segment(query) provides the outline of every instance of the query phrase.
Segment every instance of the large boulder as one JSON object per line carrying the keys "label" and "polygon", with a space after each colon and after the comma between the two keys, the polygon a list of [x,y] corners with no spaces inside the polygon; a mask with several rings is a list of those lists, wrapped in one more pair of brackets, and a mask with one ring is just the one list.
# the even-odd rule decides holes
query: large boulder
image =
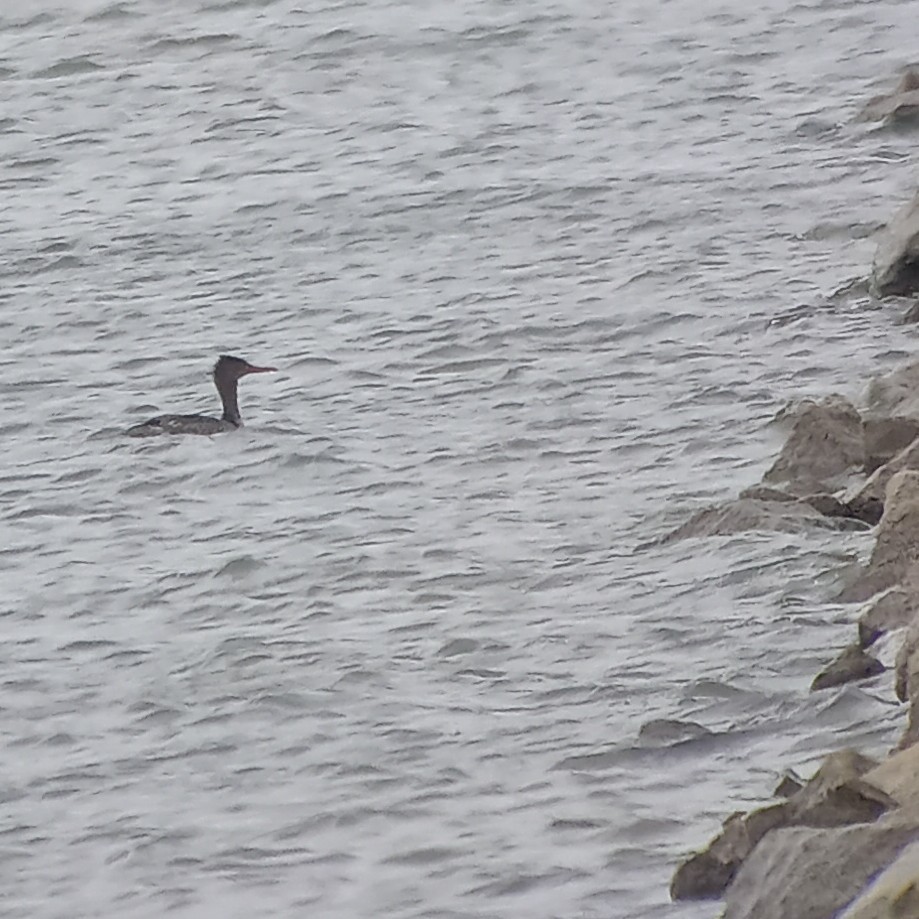
{"label": "large boulder", "polygon": [[914,919],[919,916],[919,843],[913,843],[904,849],[893,863],[875,879],[872,883],[841,915],[838,919]]}
{"label": "large boulder", "polygon": [[857,580],[843,591],[840,598],[843,602],[863,601],[882,591],[901,583],[912,577],[919,566],[919,487],[919,473],[907,470],[902,470],[893,475],[887,486],[883,515],[877,529],[877,539],[869,563]]}
{"label": "large boulder", "polygon": [[763,530],[790,533],[803,533],[811,531],[815,527],[838,530],[851,529],[860,524],[844,517],[828,517],[807,503],[793,499],[780,501],[751,498],[739,498],[725,504],[701,510],[661,540],[664,544],[688,538],[720,536],[755,530]]}
{"label": "large boulder", "polygon": [[905,365],[885,375],[872,378],[867,387],[866,400],[868,417],[877,418],[919,419],[919,360]]}
{"label": "large boulder", "polygon": [[919,290],[919,193],[913,199],[897,212],[882,234],[874,260],[871,284],[872,292],[879,296],[895,295],[907,296]]}
{"label": "large boulder", "polygon": [[724,919],[832,919],[863,890],[876,873],[890,864],[905,846],[919,839],[919,825],[917,818],[890,817],[876,823],[824,829],[798,827],[774,830],[763,839],[744,863],[726,894]]}
{"label": "large boulder", "polygon": [[689,857],[677,868],[669,890],[674,900],[715,898],[721,895],[740,867],[766,834],[778,828],[799,825],[818,827],[838,826],[874,821],[897,803],[881,789],[864,781],[861,776],[878,765],[875,761],[852,750],[842,750],[828,756],[815,774],[804,786],[792,791],[786,801],[755,810],[746,815],[735,813],[726,820],[719,835],[714,838],[708,848]]}
{"label": "large boulder", "polygon": [[670,884],[670,894],[673,901],[715,899],[720,897],[731,882],[741,865],[766,833],[778,827],[787,825],[791,812],[790,806],[786,802],[756,810],[746,815],[739,812],[733,814],[724,821],[721,832],[713,839],[708,848],[689,857],[677,869]]}
{"label": "large boulder", "polygon": [[804,400],[783,415],[793,417],[791,432],[779,456],[762,479],[769,485],[781,484],[784,489],[799,496],[823,492],[832,492],[845,485],[849,474],[863,470],[866,458],[862,419],[855,407],[842,396],[830,396],[818,401]]}

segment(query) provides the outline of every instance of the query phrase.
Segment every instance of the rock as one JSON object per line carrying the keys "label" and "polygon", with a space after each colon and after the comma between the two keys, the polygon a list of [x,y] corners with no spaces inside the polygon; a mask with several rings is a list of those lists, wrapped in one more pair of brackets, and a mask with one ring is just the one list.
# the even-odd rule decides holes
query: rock
{"label": "rock", "polygon": [[905,325],[914,324],[919,322],[919,300],[915,300],[900,319],[898,323]]}
{"label": "rock", "polygon": [[916,678],[919,673],[919,659],[915,658],[916,651],[919,646],[919,620],[913,619],[904,637],[897,654],[895,666],[895,689],[898,699],[902,702],[908,702],[916,693],[916,689],[919,689],[919,682]]}
{"label": "rock", "polygon": [[907,727],[900,739],[898,743],[898,750],[904,750],[909,749],[916,745],[919,740],[919,712],[917,704],[917,700],[913,699],[910,702],[909,718]]}
{"label": "rock", "polygon": [[894,799],[901,808],[916,813],[919,809],[919,745],[915,745],[894,754],[872,769],[862,775],[863,781],[879,789]]}
{"label": "rock", "polygon": [[919,843],[913,843],[904,849],[896,860],[874,880],[872,884],[841,914],[840,919],[914,919],[919,916]]}
{"label": "rock", "polygon": [[878,526],[877,539],[869,563],[859,578],[842,592],[840,599],[844,602],[863,601],[878,593],[904,581],[913,566],[919,562],[919,473],[907,470],[903,470],[894,474],[888,482],[884,507],[884,513]]}
{"label": "rock", "polygon": [[856,520],[870,527],[878,524],[883,512],[883,502],[876,500],[856,496],[847,501],[828,494],[818,494],[804,497],[799,500],[818,510],[823,516]]}
{"label": "rock", "polygon": [[862,779],[863,775],[878,765],[875,761],[853,750],[841,750],[827,756],[816,773],[799,792],[789,799],[792,809],[788,825],[804,825],[814,827],[827,827],[872,822],[888,810],[896,808],[896,802],[886,793]]}
{"label": "rock", "polygon": [[847,474],[864,467],[865,453],[862,420],[858,412],[849,401],[839,396],[830,396],[818,402],[807,400],[799,404],[794,411],[794,420],[791,432],[779,456],[762,479],[767,484],[783,483],[786,490],[799,496],[811,493],[832,491],[842,485]]}
{"label": "rock", "polygon": [[774,797],[790,798],[798,792],[804,787],[804,781],[798,776],[791,771],[787,771],[773,793]]}
{"label": "rock", "polygon": [[881,296],[909,296],[919,288],[919,193],[892,218],[881,236],[874,260],[871,285],[872,293]]}
{"label": "rock", "polygon": [[860,488],[856,490],[848,499],[849,503],[856,502],[864,502],[869,505],[873,503],[882,510],[886,486],[893,474],[903,469],[919,470],[919,440],[915,440],[888,462],[874,471]]}
{"label": "rock", "polygon": [[752,499],[773,502],[793,502],[798,500],[797,495],[792,495],[780,489],[760,484],[757,484],[744,489],[739,493],[739,498],[744,499]]}
{"label": "rock", "polygon": [[904,750],[914,745],[919,739],[919,618],[913,620],[905,634],[897,655],[895,666],[895,689],[898,700],[909,703],[909,709],[907,726],[898,744],[900,749]]}
{"label": "rock", "polygon": [[913,589],[908,589],[904,586],[898,586],[886,592],[861,616],[858,623],[859,643],[863,648],[872,645],[883,633],[907,627],[919,610],[919,594]]}
{"label": "rock", "polygon": [[670,886],[670,894],[673,901],[686,900],[715,899],[721,896],[730,883],[740,866],[764,835],[770,830],[785,823],[787,819],[789,804],[783,803],[757,810],[746,816],[740,813],[733,814],[723,824],[721,833],[716,837],[705,851],[692,855],[677,868]]}
{"label": "rock", "polygon": [[811,685],[811,691],[818,691],[875,676],[884,671],[884,666],[878,659],[864,651],[860,643],[853,643],[845,648],[831,664],[815,677]]}
{"label": "rock", "polygon": [[765,834],[779,827],[795,825],[826,827],[873,821],[896,803],[882,791],[860,779],[862,774],[875,767],[877,762],[854,751],[845,750],[829,755],[809,782],[791,795],[787,801],[753,811],[747,815],[736,813],[726,820],[720,833],[710,844],[707,850],[693,855],[680,865],[673,878],[670,889],[673,900],[717,898]]}
{"label": "rock", "polygon": [[868,384],[866,396],[868,417],[911,418],[919,419],[919,360],[900,367],[888,374],[872,378]]}
{"label": "rock", "polygon": [[831,919],[858,895],[876,873],[891,863],[905,846],[919,838],[919,827],[914,819],[896,818],[877,823],[822,829],[800,827],[775,830],[763,839],[742,866],[726,894],[724,919]]}
{"label": "rock", "polygon": [[919,436],[919,420],[907,417],[878,417],[865,419],[863,426],[865,453],[865,472],[870,474],[912,444]]}
{"label": "rock", "polygon": [[866,105],[857,117],[856,121],[882,121],[900,123],[907,123],[919,117],[919,71],[908,67],[892,92],[874,97]]}
{"label": "rock", "polygon": [[879,523],[883,515],[884,505],[882,499],[865,496],[856,496],[842,503],[848,512],[849,517],[862,522],[869,526],[874,526]]}
{"label": "rock", "polygon": [[882,501],[862,498],[856,493],[848,500],[838,498],[833,495],[823,493],[800,496],[791,494],[771,486],[759,484],[742,489],[738,499],[750,499],[773,503],[787,503],[800,502],[808,505],[824,516],[857,520],[872,526],[878,522],[882,514],[883,506]]}
{"label": "rock", "polygon": [[790,533],[800,533],[807,532],[816,527],[840,530],[851,528],[851,522],[841,518],[827,518],[808,505],[795,501],[767,501],[741,498],[722,505],[705,509],[695,514],[685,523],[660,540],[661,545],[686,538],[727,535],[754,530],[766,530]]}
{"label": "rock", "polygon": [[702,725],[695,722],[666,719],[654,719],[642,725],[639,731],[638,740],[638,746],[645,748],[662,748],[684,743],[704,737],[712,737],[712,732]]}
{"label": "rock", "polygon": [[842,517],[847,516],[846,509],[846,505],[839,499],[832,495],[826,494],[817,494],[803,497],[800,500],[817,510],[825,516],[832,517]]}

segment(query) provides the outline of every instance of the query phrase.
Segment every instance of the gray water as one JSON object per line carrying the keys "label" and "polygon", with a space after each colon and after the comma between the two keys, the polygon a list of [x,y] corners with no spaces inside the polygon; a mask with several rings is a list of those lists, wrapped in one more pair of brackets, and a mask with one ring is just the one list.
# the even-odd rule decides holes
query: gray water
{"label": "gray water", "polygon": [[[757,480],[780,443],[766,423],[791,395],[859,394],[869,374],[897,366],[913,347],[894,310],[828,295],[868,269],[876,230],[915,188],[915,137],[850,123],[862,102],[891,82],[913,52],[914,8],[901,2],[738,3],[426,2],[37,2],[0,16],[0,327],[3,343],[0,579],[2,768],[0,836],[4,917],[711,917],[716,905],[669,905],[666,884],[678,859],[707,840],[727,813],[767,798],[784,767],[808,771],[828,749],[851,744],[879,753],[901,726],[888,678],[811,697],[806,690],[816,670],[850,638],[853,611],[828,604],[841,568],[869,546],[864,536],[754,534],[640,550],[690,513]],[[224,351],[281,369],[241,384],[245,430],[219,438],[130,441],[116,432],[158,411],[213,411],[209,366]],[[712,733],[679,745],[653,733],[655,719],[694,720]]]}

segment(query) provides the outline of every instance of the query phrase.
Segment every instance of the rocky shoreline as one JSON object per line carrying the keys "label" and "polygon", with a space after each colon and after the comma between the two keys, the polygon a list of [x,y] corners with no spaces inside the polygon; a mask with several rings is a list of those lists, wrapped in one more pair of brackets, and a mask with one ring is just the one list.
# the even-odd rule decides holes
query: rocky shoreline
{"label": "rocky shoreline", "polygon": [[[676,870],[669,889],[674,900],[725,898],[723,919],[919,919],[919,452],[919,360],[870,383],[861,410],[841,395],[797,402],[781,411],[775,421],[791,428],[783,448],[762,481],[728,503],[699,512],[663,541],[726,534],[748,530],[807,531],[813,528],[874,530],[876,540],[868,563],[840,589],[838,602],[860,604],[853,641],[813,680],[812,692],[876,676],[887,669],[873,651],[880,638],[899,642],[893,675],[897,697],[908,706],[907,723],[897,748],[881,762],[849,749],[829,755],[808,782],[788,776],[774,792],[778,802],[752,811],[732,814],[706,849],[687,858]],[[919,194],[892,219],[880,240],[868,289],[876,298],[919,294]],[[919,68],[909,68],[891,93],[871,99],[858,119],[900,126],[919,123]],[[904,319],[915,322],[919,299]]]}

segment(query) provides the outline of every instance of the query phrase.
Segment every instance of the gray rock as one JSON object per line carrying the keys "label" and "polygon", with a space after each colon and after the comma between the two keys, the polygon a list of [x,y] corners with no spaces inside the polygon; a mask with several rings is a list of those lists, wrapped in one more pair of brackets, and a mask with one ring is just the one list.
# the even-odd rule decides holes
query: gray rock
{"label": "gray rock", "polygon": [[913,746],[919,739],[919,619],[915,619],[907,630],[896,658],[896,668],[895,691],[900,701],[909,703],[909,709],[907,726],[899,742],[899,748],[903,750]]}
{"label": "gray rock", "polygon": [[711,736],[712,732],[702,725],[692,721],[684,721],[668,719],[654,719],[642,725],[639,731],[638,740],[638,745],[644,748],[663,748]]}
{"label": "gray rock", "polygon": [[907,325],[914,324],[919,322],[919,300],[915,300],[902,316],[899,321],[900,324]]}
{"label": "gray rock", "polygon": [[790,434],[779,456],[763,478],[764,483],[771,485],[781,482],[785,490],[799,496],[822,492],[831,492],[844,485],[848,475],[865,467],[865,449],[862,420],[858,412],[849,401],[839,396],[830,396],[818,402],[806,400],[798,404],[790,413],[794,418]]}
{"label": "gray rock", "polygon": [[829,517],[854,520],[864,524],[869,527],[877,524],[883,513],[883,502],[869,498],[863,498],[857,495],[849,500],[843,500],[828,494],[818,494],[802,497],[801,501],[811,506],[825,516]]}
{"label": "gray rock", "polygon": [[827,829],[799,828],[778,829],[768,834],[756,847],[737,874],[726,895],[724,919],[831,919],[860,893],[874,875],[893,861],[904,847],[919,838],[919,827],[913,818]]}
{"label": "gray rock", "polygon": [[707,849],[688,858],[675,872],[670,889],[672,899],[707,899],[719,897],[764,835],[780,827],[803,825],[819,827],[836,826],[875,820],[888,809],[895,806],[895,801],[878,788],[863,781],[860,776],[877,765],[875,761],[854,751],[845,750],[829,755],[809,782],[790,793],[787,801],[753,811],[746,815],[735,813],[725,821],[720,834],[714,838]]}
{"label": "gray rock", "polygon": [[908,296],[919,290],[919,193],[892,218],[881,236],[874,260],[871,285],[872,292],[879,296]]}
{"label": "gray rock", "polygon": [[743,489],[739,494],[739,498],[782,503],[785,502],[793,502],[799,500],[798,496],[790,494],[777,488],[760,484],[756,484]]}
{"label": "gray rock", "polygon": [[913,567],[919,567],[919,473],[907,470],[901,470],[893,475],[887,485],[883,516],[878,526],[877,539],[869,563],[856,581],[843,590],[840,599],[844,602],[855,602],[867,600],[877,593],[904,582]]}
{"label": "gray rock", "polygon": [[721,896],[730,883],[743,862],[767,832],[786,823],[790,813],[790,804],[782,803],[754,811],[748,815],[736,812],[724,822],[721,833],[716,837],[705,851],[692,855],[677,868],[670,886],[670,895],[673,900],[692,900],[715,899]]}
{"label": "gray rock", "polygon": [[838,919],[914,919],[919,916],[919,843],[913,843],[905,848],[893,864],[880,874],[873,882],[844,912]]}
{"label": "gray rock", "polygon": [[906,702],[911,696],[911,682],[915,685],[915,681],[911,681],[910,660],[919,646],[919,621],[914,620],[904,637],[897,654],[895,668],[896,676],[895,689],[898,699],[902,702]]}
{"label": "gray rock", "polygon": [[796,501],[767,501],[741,498],[722,505],[705,509],[695,514],[685,523],[664,537],[660,542],[664,544],[687,538],[727,535],[754,530],[761,530],[794,533],[808,532],[815,527],[838,530],[850,529],[851,522],[843,518],[828,518],[807,504]]}
{"label": "gray rock", "polygon": [[864,651],[860,643],[853,643],[845,648],[834,661],[816,676],[811,685],[811,691],[817,691],[876,676],[885,670],[884,666],[878,659]]}
{"label": "gray rock", "polygon": [[879,520],[883,510],[882,502],[867,498],[862,498],[855,491],[850,499],[843,499],[827,493],[811,494],[801,496],[787,492],[769,485],[757,484],[743,489],[739,494],[739,499],[748,499],[765,502],[790,504],[796,502],[808,505],[824,516],[839,518],[847,518],[865,523],[870,526],[875,525]]}
{"label": "gray rock", "polygon": [[814,827],[840,826],[874,821],[887,811],[896,807],[896,801],[881,790],[863,780],[862,776],[877,766],[877,762],[853,750],[841,750],[827,756],[816,773],[801,790],[789,799],[792,806],[790,825],[804,825]]}
{"label": "gray rock", "polygon": [[869,477],[851,496],[847,496],[848,501],[875,502],[882,509],[887,484],[892,476],[897,472],[906,469],[919,470],[919,438],[902,450],[886,463],[875,470]]}
{"label": "gray rock", "polygon": [[919,611],[919,592],[905,585],[893,588],[882,595],[861,616],[858,623],[859,643],[863,648],[871,645],[884,633],[907,627]]}
{"label": "gray rock", "polygon": [[843,502],[848,517],[860,521],[870,527],[878,524],[882,518],[884,509],[883,500],[870,497],[857,496]]}
{"label": "gray rock", "polygon": [[865,472],[870,474],[890,460],[915,441],[919,435],[919,420],[907,417],[873,417],[865,419],[863,428],[865,449]]}
{"label": "gray rock", "polygon": [[876,121],[892,122],[901,124],[911,122],[919,116],[919,70],[908,68],[903,74],[892,92],[879,95],[871,99],[855,119],[863,122]]}
{"label": "gray rock", "polygon": [[887,374],[872,378],[868,384],[866,396],[868,417],[909,418],[919,419],[919,360],[905,365]]}
{"label": "gray rock", "polygon": [[790,798],[799,792],[804,786],[804,781],[793,772],[789,770],[783,776],[773,793],[773,797]]}
{"label": "gray rock", "polygon": [[894,799],[900,807],[913,813],[919,813],[919,745],[914,745],[890,756],[874,768],[863,774],[863,781],[874,786]]}

